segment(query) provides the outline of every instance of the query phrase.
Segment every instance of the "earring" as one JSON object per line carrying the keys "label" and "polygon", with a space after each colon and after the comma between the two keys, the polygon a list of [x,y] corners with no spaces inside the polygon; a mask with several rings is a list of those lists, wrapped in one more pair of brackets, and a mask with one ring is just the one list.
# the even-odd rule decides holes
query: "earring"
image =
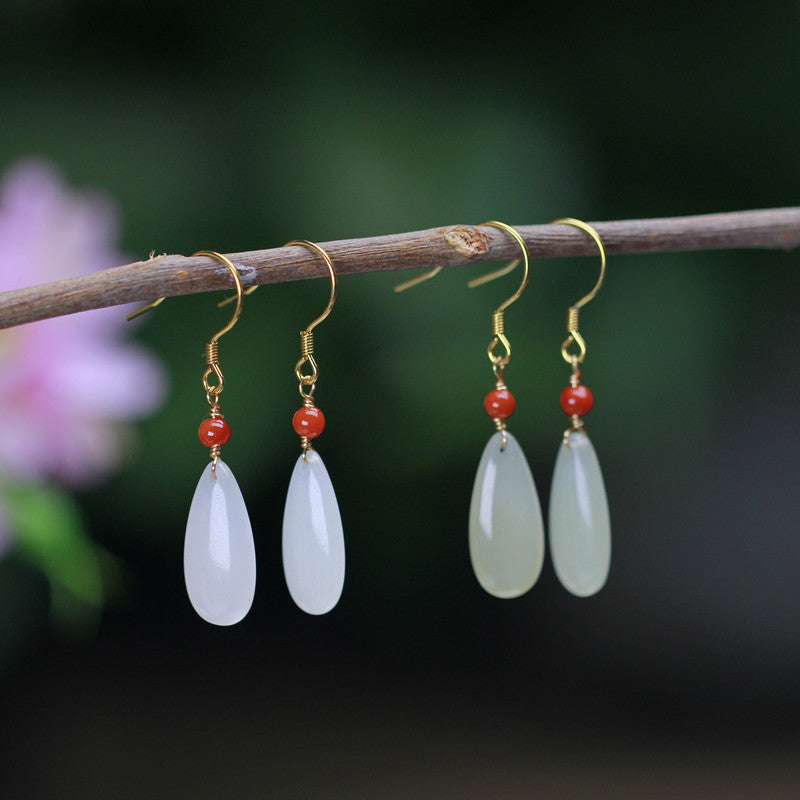
{"label": "earring", "polygon": [[[570,384],[561,394],[561,406],[573,423],[564,433],[556,460],[551,490],[549,510],[549,540],[555,572],[563,586],[574,595],[586,597],[597,593],[606,582],[610,566],[611,540],[608,504],[601,469],[593,446],[583,426],[583,418],[592,408],[594,401],[591,391],[582,384],[579,365],[583,363],[587,350],[585,341],[578,329],[579,310],[595,296],[604,281],[606,268],[606,255],[602,241],[593,227],[579,220],[567,218],[553,222],[580,228],[597,243],[601,259],[601,275],[592,291],[568,309],[567,329],[569,334],[561,347],[562,358],[573,367]],[[578,352],[569,352],[574,343]]]}
{"label": "earring", "polygon": [[[504,371],[511,358],[511,345],[504,332],[504,310],[521,296],[529,281],[529,257],[524,241],[515,229],[501,222],[491,221],[482,224],[506,231],[516,240],[522,250],[522,259],[517,259],[500,269],[468,282],[470,289],[510,273],[523,261],[524,267],[523,279],[517,291],[497,308],[492,317],[493,338],[487,350],[496,381],[495,388],[485,397],[484,408],[494,421],[497,431],[489,440],[480,459],[472,494],[469,514],[468,543],[473,570],[481,586],[489,593],[499,598],[515,598],[527,592],[535,583],[541,571],[544,557],[544,527],[539,499],[529,465],[517,440],[507,431],[506,420],[515,410],[515,399],[504,382]],[[396,286],[395,291],[400,292],[435,276],[442,268],[436,268]],[[503,346],[502,354],[494,353],[499,344]]]}
{"label": "earring", "polygon": [[[516,292],[497,308],[492,317],[493,336],[487,351],[496,380],[495,387],[485,398],[484,405],[486,412],[494,421],[497,432],[489,439],[480,460],[474,484],[469,513],[469,551],[474,572],[482,587],[489,593],[500,598],[514,598],[526,593],[536,583],[542,568],[544,553],[544,525],[538,496],[529,465],[518,442],[506,428],[506,419],[515,411],[515,399],[505,384],[504,372],[512,356],[511,346],[504,332],[504,310],[521,296],[529,280],[529,259],[525,243],[517,231],[504,223],[493,221],[483,224],[498,228],[512,235],[521,248],[524,273],[522,281]],[[471,281],[468,286],[472,288],[506,274],[518,266],[518,259],[502,269]]]}
{"label": "earring", "polygon": [[[250,521],[240,489],[230,469],[220,458],[221,447],[230,440],[230,428],[220,409],[219,398],[224,386],[224,377],[219,364],[218,349],[219,339],[233,328],[241,315],[244,292],[238,271],[230,260],[216,251],[198,251],[192,256],[206,256],[224,264],[232,274],[236,290],[236,306],[231,320],[214,335],[206,346],[206,368],[202,382],[210,408],[209,416],[200,425],[198,433],[201,442],[209,448],[211,460],[202,473],[191,502],[184,542],[184,572],[186,588],[191,604],[200,617],[212,624],[226,626],[239,622],[249,611],[254,596],[256,575],[255,549]],[[159,305],[166,298],[162,297],[126,316],[131,319]]]}
{"label": "earring", "polygon": [[328,317],[336,300],[337,279],[331,259],[321,247],[311,241],[295,240],[284,246],[302,246],[313,250],[324,259],[331,279],[331,292],[327,307],[301,334],[301,357],[294,368],[304,405],[293,415],[293,428],[301,438],[302,452],[293,470],[287,495],[283,521],[282,547],[285,578],[292,599],[305,612],[316,615],[327,613],[337,604],[343,590],[345,567],[345,552],[342,522],[332,483],[321,458],[312,446],[311,441],[321,434],[325,426],[324,414],[316,405],[313,396],[319,372],[313,353],[313,329]]}

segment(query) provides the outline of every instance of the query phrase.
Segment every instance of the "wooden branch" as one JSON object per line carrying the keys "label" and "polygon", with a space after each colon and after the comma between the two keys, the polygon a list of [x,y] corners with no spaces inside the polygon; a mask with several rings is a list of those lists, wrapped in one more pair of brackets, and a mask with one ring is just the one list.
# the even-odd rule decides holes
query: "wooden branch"
{"label": "wooden branch", "polygon": [[[85,310],[173,296],[229,289],[232,281],[228,269],[211,258],[164,255],[66,280],[0,293],[0,329]],[[591,223],[600,234],[609,255],[656,252],[742,248],[791,249],[800,245],[800,207],[681,217]],[[407,233],[319,243],[330,255],[339,275],[456,265],[479,261],[491,261],[518,257],[518,246],[509,235],[493,227],[456,225]],[[323,262],[305,247],[292,247],[227,254],[239,270],[245,287],[328,275]],[[533,258],[596,255],[596,246],[586,235],[571,226],[549,225],[515,226],[524,239]]]}

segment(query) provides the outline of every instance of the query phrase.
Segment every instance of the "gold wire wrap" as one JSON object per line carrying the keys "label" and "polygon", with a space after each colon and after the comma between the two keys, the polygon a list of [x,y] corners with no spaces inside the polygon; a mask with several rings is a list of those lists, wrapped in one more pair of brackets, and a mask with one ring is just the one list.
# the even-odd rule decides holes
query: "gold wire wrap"
{"label": "gold wire wrap", "polygon": [[205,395],[210,407],[209,417],[214,418],[223,417],[222,412],[221,414],[220,406],[215,395],[209,392]]}
{"label": "gold wire wrap", "polygon": [[[219,349],[218,345],[218,341],[210,341],[206,346],[206,362],[208,366],[203,376],[203,386],[206,391],[207,395],[218,396],[222,391],[224,387],[224,377],[219,365],[218,354]],[[209,380],[212,374],[216,376],[217,382],[212,384]]]}
{"label": "gold wire wrap", "polygon": [[570,383],[573,388],[577,386],[580,382],[581,371],[578,366],[579,362],[577,356],[573,356],[572,361],[572,373],[570,379]]}
{"label": "gold wire wrap", "polygon": [[[569,438],[570,433],[581,430],[584,425],[583,419],[578,414],[573,414],[571,417],[572,426],[565,430],[563,436],[563,440],[566,447],[570,449]],[[581,373],[578,365],[579,363],[577,356],[572,356],[572,373],[570,379],[570,385],[575,388],[580,382]]]}
{"label": "gold wire wrap", "polygon": [[584,423],[582,418],[576,414],[571,416],[572,426],[564,431],[563,438],[564,445],[568,448],[570,448],[569,439],[570,434],[577,431],[582,431]]}
{"label": "gold wire wrap", "polygon": [[[498,380],[502,379],[503,373],[505,368],[510,361],[512,356],[511,345],[504,332],[504,310],[496,310],[492,316],[492,329],[494,336],[487,349],[487,353],[492,364],[494,373]],[[499,354],[495,353],[495,348],[501,344],[504,350],[504,354]]]}
{"label": "gold wire wrap", "polygon": [[504,334],[504,311],[495,311],[492,316],[492,329],[493,333],[497,336]]}
{"label": "gold wire wrap", "polygon": [[567,331],[571,333],[578,330],[579,326],[579,317],[580,307],[572,306],[568,308],[567,327]]}
{"label": "gold wire wrap", "polygon": [[[508,442],[506,420],[499,418],[492,418],[497,431],[501,432],[502,436],[501,452],[505,450]],[[501,376],[498,376],[495,386],[495,390],[506,390],[507,388]]]}
{"label": "gold wire wrap", "polygon": [[213,444],[210,449],[210,456],[212,463],[212,475],[216,480],[216,467],[218,462],[220,458],[221,450],[221,445],[217,444]]}
{"label": "gold wire wrap", "polygon": [[[321,256],[325,262],[331,279],[331,289],[328,304],[321,314],[304,330],[300,331],[301,357],[295,365],[295,375],[299,383],[299,391],[305,407],[311,407],[315,405],[313,395],[319,374],[318,366],[314,356],[314,344],[313,329],[330,315],[337,297],[338,281],[332,260],[325,250],[315,243],[307,240],[292,240],[283,246],[301,246],[311,249]],[[313,449],[310,440],[304,436],[300,436],[303,458],[307,462],[306,454],[309,449]],[[304,373],[303,369],[307,365],[310,369],[310,373]]]}
{"label": "gold wire wrap", "polygon": [[[582,418],[576,414],[572,414],[571,419],[572,423],[571,427],[565,430],[563,436],[563,441],[566,447],[570,449],[569,436],[572,432],[581,430],[584,424]],[[578,355],[573,354],[571,358],[572,370],[570,378],[570,385],[574,388],[580,384],[581,372],[579,366],[580,360]]]}
{"label": "gold wire wrap", "polygon": [[[300,384],[300,389],[301,395],[305,396],[303,390],[303,386],[313,386],[315,384],[319,374],[317,363],[313,355],[314,347],[313,332],[309,330],[300,331],[301,349],[301,357],[295,366],[295,374]],[[311,372],[307,374],[303,373],[303,367],[307,365],[311,368]]]}
{"label": "gold wire wrap", "polygon": [[[575,358],[580,364],[584,361],[587,350],[585,341],[579,331],[573,330],[561,345],[561,352],[562,356],[567,363],[572,363]],[[577,354],[570,352],[570,348],[573,343],[577,344],[579,350]]]}
{"label": "gold wire wrap", "polygon": [[211,366],[218,364],[219,354],[219,342],[215,340],[210,342],[206,346],[206,363]]}
{"label": "gold wire wrap", "polygon": [[497,430],[501,433],[502,437],[501,452],[505,450],[508,442],[506,420],[498,418],[493,418],[494,423]]}
{"label": "gold wire wrap", "polygon": [[[569,335],[562,344],[561,349],[562,356],[568,363],[572,363],[576,358],[580,363],[584,360],[586,352],[586,345],[582,336],[578,330],[579,324],[579,317],[580,307],[576,306],[572,306],[568,308],[567,329]],[[570,353],[569,349],[574,342],[578,345],[579,351],[577,354]]]}

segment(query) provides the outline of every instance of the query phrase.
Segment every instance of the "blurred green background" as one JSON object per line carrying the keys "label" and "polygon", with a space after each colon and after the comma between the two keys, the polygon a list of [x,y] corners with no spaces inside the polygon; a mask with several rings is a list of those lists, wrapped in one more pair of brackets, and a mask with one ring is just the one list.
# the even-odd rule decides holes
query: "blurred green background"
{"label": "blurred green background", "polygon": [[[241,323],[221,344],[225,414],[235,433],[224,453],[248,501],[258,551],[258,585],[253,611],[234,629],[215,629],[196,618],[184,594],[181,553],[188,503],[207,456],[194,434],[207,409],[201,387],[203,344],[226,318],[209,296],[168,300],[136,332],[167,364],[172,390],[162,410],[140,426],[141,442],[117,477],[78,498],[93,537],[125,563],[123,589],[92,637],[67,644],[48,627],[48,584],[31,566],[13,556],[0,564],[1,715],[4,731],[0,785],[8,798],[441,798],[790,796],[800,788],[800,581],[798,470],[798,254],[734,251],[613,257],[604,289],[581,317],[589,349],[583,376],[597,398],[588,426],[604,470],[612,517],[613,553],[610,581],[597,597],[579,601],[558,586],[549,559],[537,587],[519,601],[498,601],[482,592],[470,572],[465,524],[475,468],[492,426],[481,406],[493,379],[485,353],[492,309],[516,287],[515,277],[468,292],[464,283],[485,267],[456,268],[401,296],[391,290],[406,274],[343,277],[335,313],[315,333],[321,374],[316,396],[329,424],[318,444],[340,499],[348,557],[344,596],[331,615],[311,619],[293,607],[282,577],[279,534],[285,493],[299,446],[289,423],[297,404],[298,331],[324,307],[328,289],[321,280],[262,288],[247,301]],[[173,2],[158,4],[7,0],[3,7],[0,154],[5,165],[30,154],[53,159],[74,186],[103,188],[119,203],[130,260],[155,252],[238,251],[276,246],[292,238],[343,239],[492,219],[527,225],[563,216],[609,220],[796,205],[800,175],[800,4],[531,4],[493,9],[452,4]],[[505,375],[519,402],[510,426],[528,456],[544,507],[564,419],[557,400],[570,372],[559,356],[567,306],[592,287],[597,259],[536,261],[529,290],[505,317],[515,356]]]}

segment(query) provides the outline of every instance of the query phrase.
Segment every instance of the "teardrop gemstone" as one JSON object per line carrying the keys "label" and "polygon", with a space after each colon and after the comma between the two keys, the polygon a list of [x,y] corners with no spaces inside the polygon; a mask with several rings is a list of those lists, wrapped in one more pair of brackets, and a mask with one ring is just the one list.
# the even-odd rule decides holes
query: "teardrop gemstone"
{"label": "teardrop gemstone", "polygon": [[218,460],[214,476],[210,462],[203,471],[194,494],[187,523],[184,547],[184,569],[186,588],[193,607],[204,620],[213,624],[225,626],[239,622],[249,611],[254,597],[256,577],[255,549],[250,521],[241,491],[231,471],[222,460]]}
{"label": "teardrop gemstone", "polygon": [[610,567],[611,543],[609,509],[601,470],[593,445],[584,431],[572,431],[568,437],[568,443],[563,441],[557,456],[552,483],[549,510],[549,536],[551,553],[556,574],[564,587],[573,594],[582,597],[591,596],[600,590],[606,582]]}
{"label": "teardrop gemstone", "polygon": [[535,583],[541,571],[544,555],[544,527],[541,509],[534,481],[524,453],[514,436],[507,432],[507,445],[502,451],[502,434],[498,432],[491,437],[484,450],[479,464],[472,495],[469,519],[469,547],[472,566],[479,583],[489,593],[499,598],[515,598],[527,592]]}
{"label": "teardrop gemstone", "polygon": [[321,458],[315,450],[309,449],[306,454],[306,460],[300,455],[292,473],[284,511],[282,542],[284,572],[289,591],[294,602],[305,612],[315,615],[327,613],[337,604],[343,589],[345,569],[345,554],[343,530],[338,504],[330,478]]}

